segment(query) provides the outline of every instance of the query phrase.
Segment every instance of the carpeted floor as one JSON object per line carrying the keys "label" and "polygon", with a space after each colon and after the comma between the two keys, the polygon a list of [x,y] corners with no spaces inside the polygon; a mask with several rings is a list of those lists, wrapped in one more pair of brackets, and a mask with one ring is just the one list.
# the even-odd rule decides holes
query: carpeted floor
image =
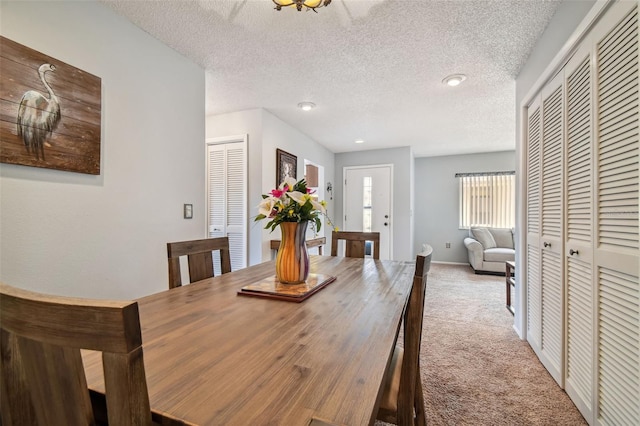
{"label": "carpeted floor", "polygon": [[526,342],[520,340],[513,329],[513,317],[505,307],[505,277],[477,275],[466,265],[432,264],[427,283],[421,362],[428,425],[583,425],[587,424],[566,394],[549,375]]}

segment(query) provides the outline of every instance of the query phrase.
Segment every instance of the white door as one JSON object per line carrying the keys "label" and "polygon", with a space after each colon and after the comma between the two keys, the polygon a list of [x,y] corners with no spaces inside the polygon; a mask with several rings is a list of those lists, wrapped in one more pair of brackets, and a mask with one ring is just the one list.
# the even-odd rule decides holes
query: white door
{"label": "white door", "polygon": [[380,232],[380,259],[390,259],[392,251],[391,232],[391,192],[392,184],[391,180],[392,172],[390,164],[380,166],[356,167],[345,168],[344,173],[344,209],[345,213],[344,222],[344,231],[371,232]]}
{"label": "white door", "polygon": [[563,74],[559,73],[542,91],[541,161],[540,200],[540,241],[542,242],[540,264],[541,300],[541,348],[538,354],[542,363],[560,386],[564,387],[564,347],[563,343],[564,317],[563,243],[563,169],[564,125],[564,89]]}
{"label": "white door", "polygon": [[[207,206],[208,212],[207,235],[211,238],[225,236],[229,237],[230,255],[232,271],[247,267],[247,195],[246,143],[243,137],[240,142],[220,143],[216,140],[207,140]],[[219,255],[216,251],[214,255],[214,273],[219,275]]]}

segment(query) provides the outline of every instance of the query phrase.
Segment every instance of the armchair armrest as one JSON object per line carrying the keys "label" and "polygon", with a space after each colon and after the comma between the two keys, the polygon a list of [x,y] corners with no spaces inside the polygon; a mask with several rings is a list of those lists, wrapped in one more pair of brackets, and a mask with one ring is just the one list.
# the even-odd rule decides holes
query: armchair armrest
{"label": "armchair armrest", "polygon": [[481,269],[483,261],[484,249],[480,242],[470,237],[466,237],[464,240],[464,243],[468,250],[469,262],[474,269],[475,270]]}

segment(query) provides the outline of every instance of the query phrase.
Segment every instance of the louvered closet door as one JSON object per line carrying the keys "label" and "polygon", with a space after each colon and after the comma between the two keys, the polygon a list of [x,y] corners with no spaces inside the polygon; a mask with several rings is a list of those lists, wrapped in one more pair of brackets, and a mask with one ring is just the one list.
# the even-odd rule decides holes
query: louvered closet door
{"label": "louvered closet door", "polygon": [[593,372],[594,368],[593,355],[594,330],[593,273],[593,175],[592,152],[593,140],[592,136],[593,130],[592,72],[590,43],[584,43],[567,64],[564,70],[566,92],[565,197],[566,214],[565,219],[566,327],[566,346],[565,389],[585,418],[589,419],[593,418]]}
{"label": "louvered closet door", "polygon": [[540,249],[539,245],[540,231],[540,185],[541,179],[540,175],[541,135],[541,117],[540,98],[538,97],[528,108],[528,119],[527,168],[527,230],[526,252],[527,300],[527,341],[537,353],[540,349],[541,337],[541,298],[540,267]]}
{"label": "louvered closet door", "polygon": [[225,228],[229,240],[232,271],[247,267],[247,247],[246,243],[247,215],[247,178],[246,157],[244,144],[238,143],[227,144],[227,187],[226,194],[227,204]]}
{"label": "louvered closet door", "polygon": [[541,238],[540,278],[541,286],[541,343],[538,356],[554,379],[562,386],[564,377],[564,298],[563,275],[563,157],[564,119],[564,95],[563,74],[559,73],[542,91],[541,192]]}
{"label": "louvered closet door", "polygon": [[[208,160],[207,167],[208,183],[207,187],[208,199],[208,237],[228,236],[229,240],[232,271],[247,267],[247,245],[246,241],[247,215],[246,198],[247,190],[246,145],[243,141],[238,143],[216,144],[207,145]],[[214,252],[214,273],[219,275],[219,254]]]}
{"label": "louvered closet door", "polygon": [[226,204],[226,181],[225,162],[226,164],[225,146],[222,144],[218,145],[207,145],[208,157],[208,166],[207,170],[208,180],[208,237],[212,238],[224,236],[224,223]]}
{"label": "louvered closet door", "polygon": [[639,253],[638,188],[639,182],[638,27],[638,2],[616,3],[594,30],[595,46],[596,111],[596,210],[595,250],[594,256],[597,292],[596,306],[597,320],[596,414],[598,425],[640,425],[640,314]]}

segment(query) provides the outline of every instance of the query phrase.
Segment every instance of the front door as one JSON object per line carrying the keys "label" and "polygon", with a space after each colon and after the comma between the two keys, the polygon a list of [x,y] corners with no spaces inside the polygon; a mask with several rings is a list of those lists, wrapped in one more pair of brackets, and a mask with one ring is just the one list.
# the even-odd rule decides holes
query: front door
{"label": "front door", "polygon": [[371,232],[380,232],[380,259],[390,259],[392,251],[391,234],[391,165],[382,165],[380,166],[354,167],[348,167],[344,169],[344,192],[345,196],[344,201],[345,210],[344,225],[344,231]]}

